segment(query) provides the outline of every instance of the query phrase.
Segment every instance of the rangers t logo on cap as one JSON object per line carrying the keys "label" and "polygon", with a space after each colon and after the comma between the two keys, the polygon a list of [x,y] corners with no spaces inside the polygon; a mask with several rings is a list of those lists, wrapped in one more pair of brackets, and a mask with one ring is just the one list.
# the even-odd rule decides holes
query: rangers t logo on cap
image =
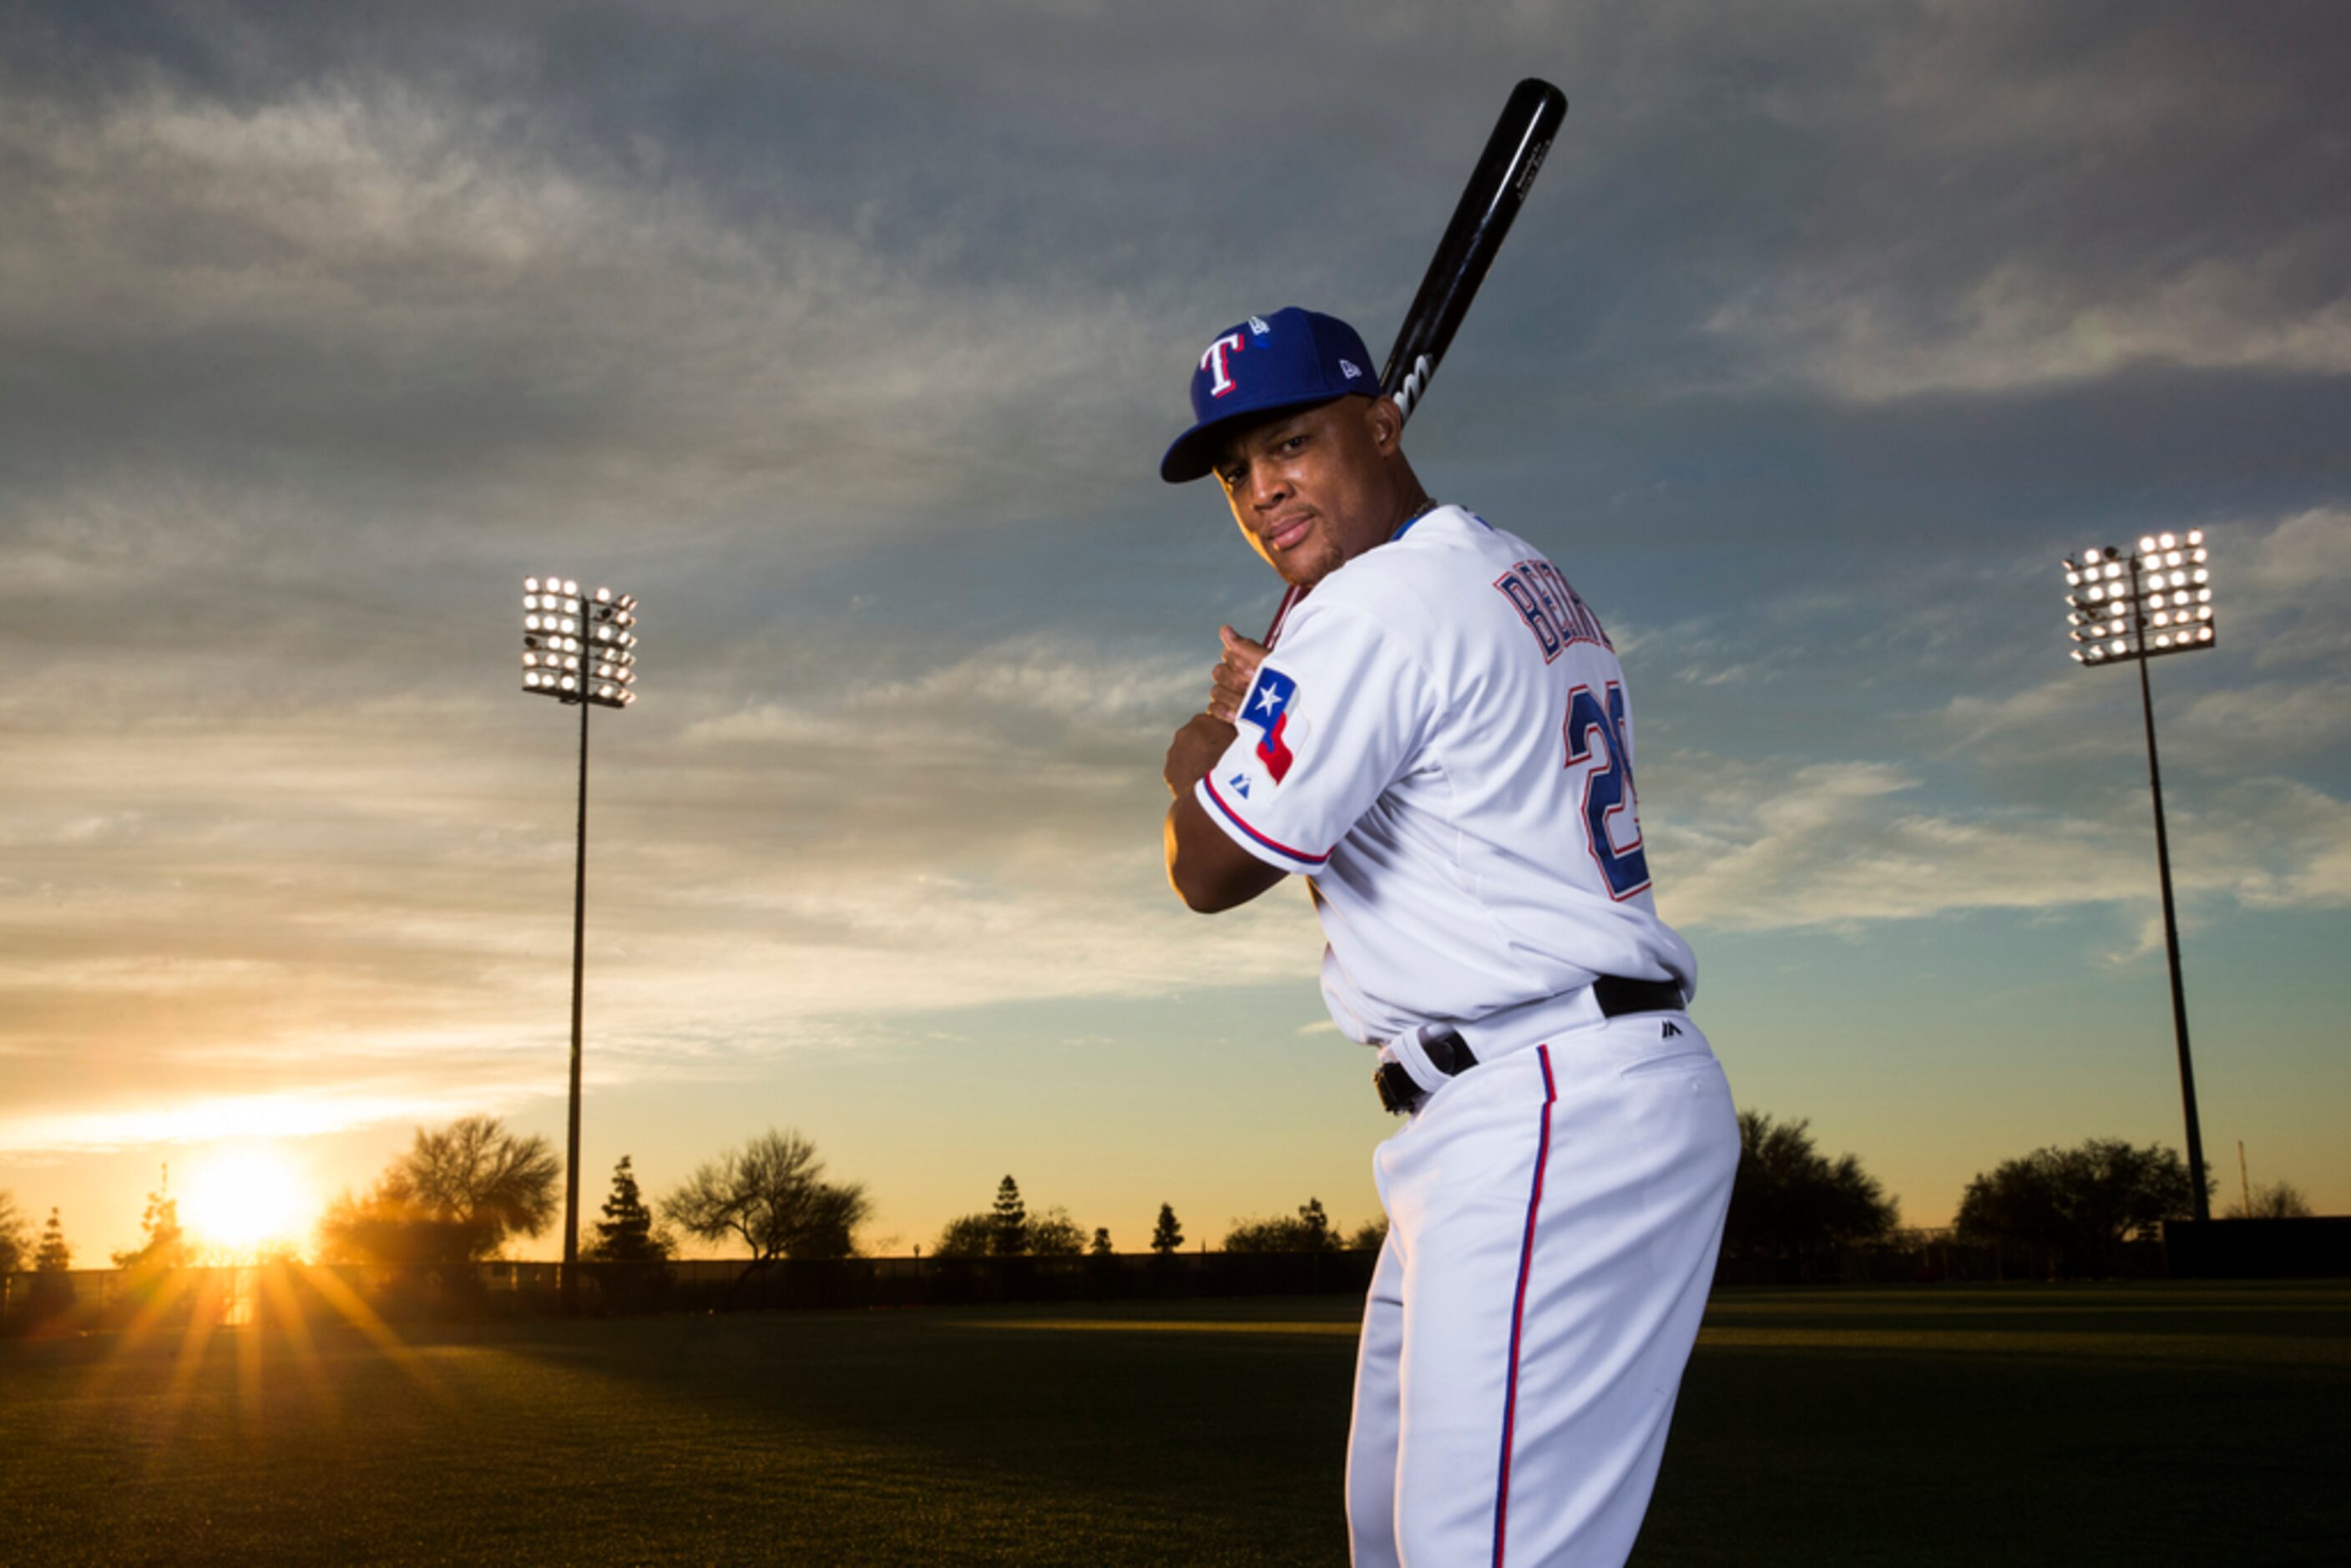
{"label": "rangers t logo on cap", "polygon": [[1237,331],[1219,338],[1211,344],[1201,357],[1200,369],[1211,376],[1211,397],[1221,397],[1232,391],[1235,384],[1230,376],[1228,364],[1228,354],[1241,352],[1247,346],[1246,340]]}

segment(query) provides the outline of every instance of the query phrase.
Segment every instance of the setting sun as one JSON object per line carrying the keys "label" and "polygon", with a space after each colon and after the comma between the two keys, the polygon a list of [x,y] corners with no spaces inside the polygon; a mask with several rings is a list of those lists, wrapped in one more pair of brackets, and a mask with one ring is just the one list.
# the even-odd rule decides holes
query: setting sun
{"label": "setting sun", "polygon": [[282,1152],[266,1145],[220,1150],[196,1163],[189,1172],[182,1214],[183,1225],[198,1239],[244,1251],[271,1243],[298,1240],[319,1209],[303,1174]]}

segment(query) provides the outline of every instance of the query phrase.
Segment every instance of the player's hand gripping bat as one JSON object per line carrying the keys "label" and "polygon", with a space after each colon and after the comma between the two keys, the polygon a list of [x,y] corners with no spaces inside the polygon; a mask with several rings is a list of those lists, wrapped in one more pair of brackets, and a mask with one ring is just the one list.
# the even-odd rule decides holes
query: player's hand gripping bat
{"label": "player's hand gripping bat", "polygon": [[[1560,88],[1531,77],[1514,88],[1474,169],[1396,336],[1381,375],[1381,386],[1407,421],[1417,408],[1521,205],[1567,111],[1568,100]],[[1294,586],[1287,591],[1263,641],[1270,648],[1302,591]]]}

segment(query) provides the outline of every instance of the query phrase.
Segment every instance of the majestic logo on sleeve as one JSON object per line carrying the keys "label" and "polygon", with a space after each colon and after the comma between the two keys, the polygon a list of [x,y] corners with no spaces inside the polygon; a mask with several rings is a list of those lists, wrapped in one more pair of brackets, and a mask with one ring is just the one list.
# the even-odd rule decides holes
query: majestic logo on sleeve
{"label": "majestic logo on sleeve", "polygon": [[1261,667],[1240,713],[1241,720],[1259,727],[1264,734],[1254,750],[1278,785],[1283,780],[1296,758],[1285,739],[1290,710],[1297,693],[1296,682],[1274,669]]}
{"label": "majestic logo on sleeve", "polygon": [[1203,354],[1200,362],[1200,370],[1212,375],[1211,396],[1221,397],[1230,392],[1235,384],[1228,371],[1228,355],[1244,351],[1248,341],[1238,331],[1221,337],[1212,343]]}

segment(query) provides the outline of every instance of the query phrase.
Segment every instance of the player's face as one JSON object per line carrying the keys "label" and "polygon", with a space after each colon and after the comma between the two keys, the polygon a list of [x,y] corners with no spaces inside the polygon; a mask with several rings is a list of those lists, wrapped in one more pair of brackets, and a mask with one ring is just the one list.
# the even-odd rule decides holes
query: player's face
{"label": "player's face", "polygon": [[1387,540],[1401,519],[1394,457],[1401,430],[1393,402],[1344,396],[1250,426],[1229,439],[1214,467],[1236,518],[1257,552],[1290,582],[1311,586],[1353,558]]}

